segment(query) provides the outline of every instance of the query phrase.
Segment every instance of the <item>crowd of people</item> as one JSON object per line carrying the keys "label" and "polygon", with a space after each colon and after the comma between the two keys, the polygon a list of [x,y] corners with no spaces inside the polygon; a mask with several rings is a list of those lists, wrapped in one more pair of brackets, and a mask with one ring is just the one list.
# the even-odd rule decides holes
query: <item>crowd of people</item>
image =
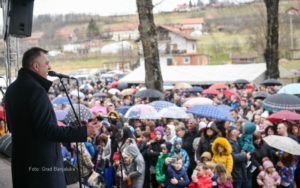
{"label": "crowd of people", "polygon": [[[134,97],[134,93],[141,89],[144,85],[134,85],[124,89],[133,91],[126,94],[118,92],[111,93],[110,90],[118,85],[100,81],[95,83],[85,83],[80,89],[80,96],[76,96],[76,92],[71,92],[72,102],[79,104],[76,108],[88,109],[87,114],[81,115],[81,121],[89,121],[92,117],[101,122],[101,127],[96,135],[89,137],[87,142],[81,143],[76,148],[75,143],[61,143],[61,149],[64,160],[76,167],[79,162],[83,185],[90,187],[114,187],[149,188],[164,187],[168,188],[177,187],[203,188],[216,187],[220,188],[283,187],[291,188],[299,184],[300,179],[298,157],[288,153],[273,148],[266,144],[263,138],[270,135],[278,135],[291,138],[299,142],[300,135],[299,122],[283,120],[272,122],[267,119],[273,112],[264,110],[262,103],[263,97],[255,97],[255,92],[263,92],[270,95],[275,94],[279,87],[259,85],[256,89],[253,85],[243,86],[231,85],[227,90],[233,91],[231,95],[224,94],[225,89],[220,89],[214,94],[204,94],[200,91],[193,91],[189,92],[184,88],[176,88],[165,90],[163,100],[171,102],[180,107],[188,99],[195,97],[206,97],[214,101],[214,105],[226,105],[234,121],[226,121],[190,115],[187,119],[172,119],[162,118],[158,120],[144,119],[125,119],[121,108],[141,104],[147,104],[158,99]],[[49,89],[49,99],[52,100],[65,95],[60,84],[56,83]],[[57,117],[60,126],[77,126],[75,119],[67,120],[62,117]],[[62,104],[53,104],[55,111],[72,110],[66,102]],[[67,84],[67,90],[71,91],[75,86]],[[102,95],[95,95],[95,93],[102,93]]]}
{"label": "crowd of people", "polygon": [[[233,96],[224,95],[224,89],[219,90],[218,94],[203,94],[199,92],[186,92],[186,89],[171,89],[164,92],[164,100],[181,106],[186,99],[194,97],[206,97],[212,99],[216,105],[227,105],[234,122],[224,121],[204,117],[192,116],[186,119],[169,119],[163,118],[159,120],[142,119],[123,119],[124,113],[118,110],[124,106],[132,106],[138,104],[147,104],[156,99],[134,97],[134,93],[144,86],[136,85],[130,87],[133,92],[127,95],[122,95],[118,92],[111,94],[108,89],[118,86],[100,81],[96,83],[86,83],[86,87],[81,87],[81,91],[84,95],[78,98],[75,94],[71,95],[73,101],[88,108],[93,116],[98,118],[102,125],[97,135],[89,138],[87,142],[79,145],[77,150],[74,144],[62,143],[63,158],[75,165],[80,159],[82,170],[83,181],[86,186],[93,187],[101,186],[110,187],[154,188],[159,187],[188,187],[192,188],[217,187],[233,187],[237,188],[256,187],[293,187],[299,184],[299,172],[298,157],[288,153],[273,148],[266,144],[263,138],[270,135],[278,135],[292,138],[298,142],[300,134],[299,129],[299,122],[285,121],[270,122],[267,118],[272,112],[264,110],[262,103],[263,98],[255,97],[255,92],[264,92],[272,95],[278,90],[278,86],[267,86],[261,85],[256,88],[251,85],[244,87],[230,86],[229,90],[234,92]],[[58,96],[65,96],[58,84],[54,84],[49,93],[49,98],[53,99]],[[55,110],[62,110],[68,108],[66,104],[54,105]],[[60,119],[64,126],[73,126],[72,123]],[[95,97],[94,93],[104,93],[105,95]],[[79,160],[75,152],[79,152]],[[92,174],[97,176],[91,178]]]}

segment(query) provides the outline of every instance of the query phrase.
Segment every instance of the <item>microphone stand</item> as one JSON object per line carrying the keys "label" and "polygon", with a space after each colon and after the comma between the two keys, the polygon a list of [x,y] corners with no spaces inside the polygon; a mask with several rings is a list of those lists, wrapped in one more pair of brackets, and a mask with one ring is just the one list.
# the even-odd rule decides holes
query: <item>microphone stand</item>
{"label": "microphone stand", "polygon": [[[59,77],[60,82],[62,85],[67,98],[74,114],[76,119],[76,121],[79,127],[81,124],[80,120],[78,116],[79,115],[77,115],[71,100],[69,95],[64,84],[61,77],[60,79]],[[78,149],[79,145],[78,147],[78,142],[76,142],[76,148],[77,152],[76,153],[77,161],[78,175],[79,183],[79,187],[82,188],[81,180],[82,178],[81,174],[81,170],[80,166],[81,168],[79,157]],[[77,82],[78,85],[78,80],[76,80]],[[79,114],[80,116],[80,111]],[[79,99],[79,96],[78,97]]]}

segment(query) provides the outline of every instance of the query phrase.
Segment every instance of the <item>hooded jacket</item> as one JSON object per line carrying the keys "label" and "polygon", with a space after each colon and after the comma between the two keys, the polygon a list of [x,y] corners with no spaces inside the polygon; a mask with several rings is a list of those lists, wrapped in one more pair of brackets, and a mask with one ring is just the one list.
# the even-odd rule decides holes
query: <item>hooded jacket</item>
{"label": "hooded jacket", "polygon": [[34,72],[22,68],[19,72],[16,80],[8,87],[5,98],[5,106],[7,114],[7,121],[9,129],[12,134],[12,179],[14,188],[62,188],[66,187],[65,183],[65,179],[63,171],[63,160],[61,152],[61,148],[59,142],[85,142],[87,137],[87,130],[85,126],[79,127],[67,127],[57,126],[57,122],[53,107],[48,97],[47,93],[52,83]]}
{"label": "hooded jacket", "polygon": [[[231,145],[230,144],[226,138],[222,137],[218,137],[213,143],[212,148],[213,156],[212,161],[217,164],[217,163],[221,163],[225,166],[227,174],[231,174],[233,167],[232,149]],[[221,145],[225,150],[224,152],[220,153],[218,151],[218,146]]]}
{"label": "hooded jacket", "polygon": [[155,169],[156,175],[156,179],[158,183],[164,183],[165,181],[165,173],[163,171],[163,166],[165,162],[165,159],[168,157],[170,157],[170,153],[166,153],[168,154],[161,154],[158,159]]}
{"label": "hooded jacket", "polygon": [[[177,171],[170,165],[167,166],[166,178],[165,187],[168,188],[182,188],[187,187],[190,181],[188,177],[187,172],[182,168],[178,171]],[[173,178],[176,178],[178,180],[178,184],[174,185],[173,185],[170,180]]]}
{"label": "hooded jacket", "polygon": [[256,128],[256,127],[255,123],[250,122],[246,122],[244,125],[243,130],[244,128],[244,132],[240,138],[239,141],[243,151],[248,152],[254,152],[255,150],[255,148],[253,144],[253,133],[255,132]]}
{"label": "hooded jacket", "polygon": [[163,138],[168,142],[171,142],[169,143],[174,144],[174,141],[176,137],[176,133],[175,126],[171,124],[168,124],[167,126],[170,130],[170,135],[169,136],[165,135],[164,136]]}

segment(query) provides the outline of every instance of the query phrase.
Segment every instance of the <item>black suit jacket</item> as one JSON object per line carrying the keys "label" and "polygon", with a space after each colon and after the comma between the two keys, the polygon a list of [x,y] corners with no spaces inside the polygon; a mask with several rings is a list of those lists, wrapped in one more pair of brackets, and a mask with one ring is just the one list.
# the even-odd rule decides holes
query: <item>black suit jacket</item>
{"label": "black suit jacket", "polygon": [[47,93],[52,83],[46,79],[31,71],[21,68],[16,79],[8,88],[5,97],[5,106],[7,114],[7,121],[9,129],[12,134],[12,176],[14,188],[61,188],[66,187],[65,183],[65,179],[63,171],[63,160],[61,152],[60,142],[82,142],[86,140],[87,134],[86,126],[80,127],[61,127],[57,126],[57,120],[51,103],[49,100]]}

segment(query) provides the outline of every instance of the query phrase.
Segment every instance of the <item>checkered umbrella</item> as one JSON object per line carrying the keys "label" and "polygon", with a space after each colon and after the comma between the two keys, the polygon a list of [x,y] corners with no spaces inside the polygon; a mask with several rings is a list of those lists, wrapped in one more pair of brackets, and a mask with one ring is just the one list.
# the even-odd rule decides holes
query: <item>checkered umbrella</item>
{"label": "checkered umbrella", "polygon": [[[81,121],[88,121],[88,120],[93,118],[93,115],[91,111],[85,106],[81,104],[74,104],[74,108],[76,113]],[[74,113],[71,107],[67,108],[68,112],[64,120],[66,124],[76,123],[76,118]]]}
{"label": "checkered umbrella", "polygon": [[220,120],[229,121],[234,121],[232,117],[226,110],[216,106],[212,105],[202,105],[200,106],[194,106],[187,110],[188,113],[192,113],[194,115],[198,116],[203,117]]}
{"label": "checkered umbrella", "polygon": [[158,112],[163,109],[168,107],[175,106],[176,106],[176,105],[170,102],[166,101],[154,101],[150,103],[149,104],[149,105],[155,108]]}

